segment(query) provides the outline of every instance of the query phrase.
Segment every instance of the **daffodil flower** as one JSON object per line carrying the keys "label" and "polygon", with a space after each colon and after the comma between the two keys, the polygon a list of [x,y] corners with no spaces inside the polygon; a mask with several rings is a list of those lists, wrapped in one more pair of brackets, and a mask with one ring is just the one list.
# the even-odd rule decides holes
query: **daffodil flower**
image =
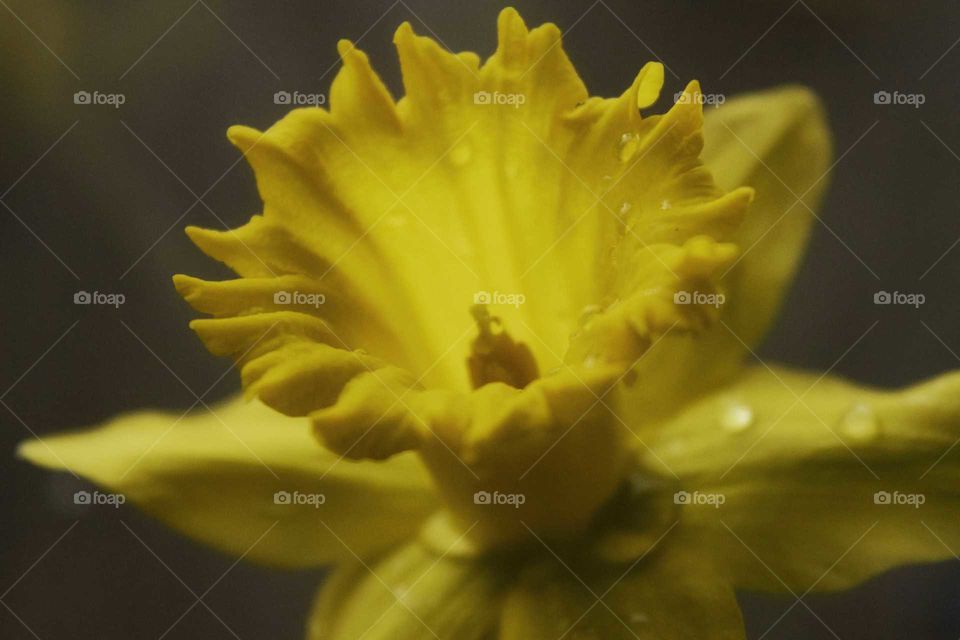
{"label": "daffodil flower", "polygon": [[332,566],[307,627],[310,639],[514,638],[744,638],[736,589],[803,593],[844,589],[898,565],[947,559],[960,545],[958,459],[949,453],[960,433],[960,374],[950,374],[898,392],[866,388],[831,376],[749,364],[798,265],[831,161],[831,143],[820,104],[807,90],[791,86],[734,99],[704,115],[704,95],[692,81],[663,115],[647,115],[664,83],[663,66],[648,63],[617,99],[592,98],[560,46],[560,31],[551,23],[529,31],[516,10],[500,14],[498,50],[484,63],[473,53],[452,54],[404,23],[395,34],[406,96],[394,101],[363,53],[345,40],[338,47],[344,64],[330,88],[330,108],[296,109],[264,133],[238,126],[228,132],[254,169],[265,209],[236,231],[187,230],[197,246],[240,276],[220,283],[177,275],[176,288],[205,317],[191,324],[212,353],[235,358],[247,397],[185,419],[154,411],[125,416],[95,430],[26,442],[19,454],[38,465],[74,471],[123,495],[182,532],[230,553],[279,567]]}

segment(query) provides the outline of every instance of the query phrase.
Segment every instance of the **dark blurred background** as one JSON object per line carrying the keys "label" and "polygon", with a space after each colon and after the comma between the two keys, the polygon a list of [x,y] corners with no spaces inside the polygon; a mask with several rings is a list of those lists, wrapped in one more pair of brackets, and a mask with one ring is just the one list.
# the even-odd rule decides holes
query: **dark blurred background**
{"label": "dark blurred background", "polygon": [[[225,2],[217,0],[124,1],[0,0],[0,64],[6,89],[0,108],[1,317],[6,354],[0,362],[0,459],[3,514],[0,524],[0,638],[158,638],[218,579],[204,601],[226,624],[197,604],[169,631],[167,638],[230,638],[229,626],[240,638],[298,638],[321,572],[274,572],[240,563],[191,543],[129,508],[79,510],[69,498],[80,485],[69,475],[56,477],[13,459],[14,444],[37,434],[93,424],[123,410],[148,406],[185,410],[195,399],[136,338],[157,352],[195,393],[204,394],[230,365],[209,355],[185,325],[193,315],[173,291],[169,277],[177,271],[217,278],[227,274],[190,245],[182,231],[187,224],[237,227],[260,208],[251,173],[223,135],[234,122],[265,128],[287,110],[272,101],[276,90],[326,93],[338,65],[334,43],[343,36],[360,42],[397,96],[401,91],[391,32],[406,19],[421,33],[436,33],[450,49],[492,53],[499,2],[450,0]],[[729,95],[795,81],[816,88],[827,105],[839,155],[819,226],[780,322],[762,351],[762,357],[820,370],[830,367],[877,320],[878,324],[840,360],[835,372],[880,385],[900,385],[960,366],[960,254],[959,204],[960,5],[954,2],[716,1],[620,0],[548,2],[519,0],[515,4],[530,25],[552,20],[566,32],[565,46],[594,95],[619,95],[644,62],[658,56],[670,69],[660,107],[691,78],[700,78],[706,92]],[[960,562],[898,570],[846,594],[805,599],[840,639],[957,638],[960,633]],[[743,595],[750,638],[832,638],[834,633],[798,605],[768,632],[794,599]],[[73,293],[82,289],[124,293],[127,302],[120,308],[73,305]],[[924,293],[922,308],[874,306],[873,293],[881,289]],[[874,104],[875,91],[924,94],[923,106]],[[122,106],[74,104],[76,91],[124,94]],[[232,371],[205,396],[209,402],[239,388]]]}

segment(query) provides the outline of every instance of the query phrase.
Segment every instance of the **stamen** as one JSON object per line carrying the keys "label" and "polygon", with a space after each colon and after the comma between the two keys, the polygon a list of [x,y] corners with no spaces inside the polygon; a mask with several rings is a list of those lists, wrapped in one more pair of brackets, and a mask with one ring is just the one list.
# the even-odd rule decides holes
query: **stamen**
{"label": "stamen", "polygon": [[490,315],[486,305],[476,304],[469,309],[477,324],[479,334],[473,341],[467,363],[473,388],[479,388],[491,382],[501,382],[517,388],[523,388],[539,377],[539,370],[532,352],[525,343],[514,341],[503,328],[500,318]]}

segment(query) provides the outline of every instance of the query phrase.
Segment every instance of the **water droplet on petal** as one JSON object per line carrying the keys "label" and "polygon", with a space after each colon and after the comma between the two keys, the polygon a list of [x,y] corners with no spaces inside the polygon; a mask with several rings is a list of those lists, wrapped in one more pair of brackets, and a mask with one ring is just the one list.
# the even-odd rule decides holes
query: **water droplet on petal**
{"label": "water droplet on petal", "polygon": [[868,404],[862,403],[858,403],[849,409],[842,419],[841,428],[843,435],[847,436],[854,439],[863,441],[872,439],[879,433],[880,425],[878,418],[873,410]]}
{"label": "water droplet on petal", "polygon": [[631,132],[623,133],[618,142],[618,157],[622,163],[630,160],[636,152],[639,145],[639,138],[635,133]]}
{"label": "water droplet on petal", "polygon": [[669,210],[672,206],[669,200],[667,199],[663,199],[660,204],[660,209],[664,211]]}
{"label": "water droplet on petal", "polygon": [[620,215],[625,215],[632,209],[632,205],[629,201],[624,201],[621,205],[619,211]]}
{"label": "water droplet on petal", "polygon": [[730,432],[740,432],[745,430],[753,424],[755,418],[753,410],[751,407],[741,402],[734,401],[727,404],[724,408],[720,416],[720,423],[721,427]]}

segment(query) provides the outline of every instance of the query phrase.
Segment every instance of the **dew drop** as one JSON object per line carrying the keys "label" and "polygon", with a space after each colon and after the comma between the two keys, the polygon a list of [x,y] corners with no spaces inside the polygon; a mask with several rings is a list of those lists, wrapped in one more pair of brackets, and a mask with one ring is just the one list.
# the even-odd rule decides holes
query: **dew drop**
{"label": "dew drop", "polygon": [[625,215],[632,209],[632,205],[629,201],[624,201],[621,205],[619,209],[620,215]]}
{"label": "dew drop", "polygon": [[753,424],[755,416],[752,408],[744,403],[734,401],[727,404],[722,411],[720,418],[720,423],[721,427],[730,432],[740,432],[745,430]]}
{"label": "dew drop", "polygon": [[862,441],[872,439],[879,433],[880,427],[879,421],[875,413],[871,407],[864,403],[857,403],[850,408],[842,418],[841,427],[843,434],[853,439]]}
{"label": "dew drop", "polygon": [[622,134],[618,142],[618,148],[617,155],[621,162],[626,162],[630,160],[636,152],[639,145],[639,137],[634,133],[629,132]]}
{"label": "dew drop", "polygon": [[671,209],[672,205],[668,199],[663,199],[660,204],[660,209],[664,211]]}

